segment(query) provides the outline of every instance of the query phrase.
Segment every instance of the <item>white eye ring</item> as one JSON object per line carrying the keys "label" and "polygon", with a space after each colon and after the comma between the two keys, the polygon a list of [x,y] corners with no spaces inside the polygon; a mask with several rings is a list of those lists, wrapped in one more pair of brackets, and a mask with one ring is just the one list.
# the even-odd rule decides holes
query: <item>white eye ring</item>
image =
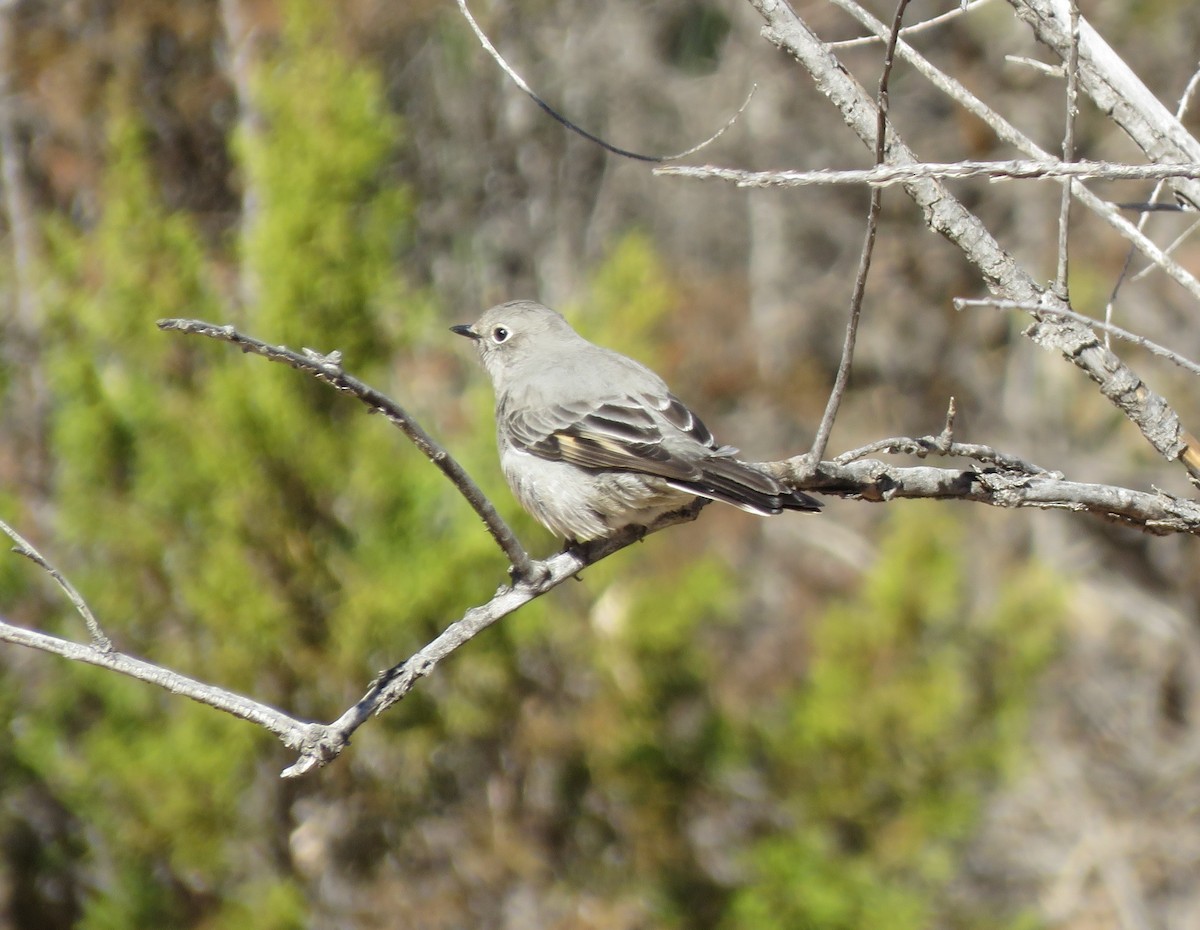
{"label": "white eye ring", "polygon": [[492,331],[491,336],[494,342],[498,344],[507,341],[510,336],[510,331],[506,328],[502,326],[496,326]]}

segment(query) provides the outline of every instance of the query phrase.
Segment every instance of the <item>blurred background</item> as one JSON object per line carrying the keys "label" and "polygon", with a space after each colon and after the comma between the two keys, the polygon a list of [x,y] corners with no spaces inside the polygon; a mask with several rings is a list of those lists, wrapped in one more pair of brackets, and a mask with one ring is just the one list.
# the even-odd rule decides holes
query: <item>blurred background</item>
{"label": "blurred background", "polygon": [[[824,515],[762,520],[719,506],[593,568],[473,640],[326,768],[292,783],[277,776],[293,759],[268,733],[134,681],[11,646],[0,651],[0,928],[823,928],[1193,928],[1200,925],[1199,563],[1190,538],[1155,538],[1069,514],[995,511],[965,503],[829,501]],[[180,315],[233,323],[265,341],[343,352],[347,369],[395,396],[463,461],[538,556],[559,545],[519,511],[499,476],[486,378],[447,328],[502,300],[532,296],[561,309],[586,336],[653,364],[726,442],[763,461],[806,450],[835,372],[869,196],[862,188],[756,191],[653,175],[646,164],[612,156],[549,119],[487,58],[450,0],[10,0],[0,8],[0,134],[4,227],[0,248],[0,510],[76,583],[122,649],[319,721],[335,718],[382,668],[400,661],[504,582],[504,562],[465,502],[396,431],[323,385],[221,345],[158,332],[155,319]],[[759,37],[760,18],[736,0],[481,0],[474,13],[511,64],[561,113],[620,147],[656,154],[682,151],[716,131],[758,86],[740,120],[690,162],[761,168],[866,167],[869,156],[796,65]],[[955,396],[960,440],[990,444],[1076,479],[1191,493],[1077,370],[1019,337],[1023,321],[992,309],[954,313],[952,296],[981,296],[981,281],[898,190],[887,190],[855,369],[830,454],[885,436],[937,433]],[[1003,2],[990,2],[911,41],[1052,152],[1060,149],[1062,83],[1004,57],[1049,58]],[[1172,109],[1196,67],[1200,6],[1179,0],[1097,1],[1084,14]],[[953,188],[1037,278],[1053,277],[1059,187],[1042,182],[957,182]],[[901,64],[890,95],[898,129],[927,161],[1015,156]],[[1195,304],[1159,274],[1123,284],[1115,321],[1196,358]],[[1076,310],[1100,315],[1126,259],[1123,243],[1076,208],[1070,281]],[[35,566],[0,559],[0,610],[12,621],[83,639],[80,620]],[[1083,157],[1141,160],[1103,115],[1083,104],[1077,141]],[[1120,350],[1197,430],[1193,387],[1158,359]],[[813,0],[795,9],[828,40],[859,34],[845,14]],[[878,45],[839,52],[868,88],[878,80]],[[1148,230],[1164,244],[1187,228],[1186,218],[1155,215]],[[1113,200],[1146,200],[1151,184],[1095,187]],[[1174,254],[1195,271],[1200,255],[1189,239]],[[912,19],[958,6],[914,3]]]}

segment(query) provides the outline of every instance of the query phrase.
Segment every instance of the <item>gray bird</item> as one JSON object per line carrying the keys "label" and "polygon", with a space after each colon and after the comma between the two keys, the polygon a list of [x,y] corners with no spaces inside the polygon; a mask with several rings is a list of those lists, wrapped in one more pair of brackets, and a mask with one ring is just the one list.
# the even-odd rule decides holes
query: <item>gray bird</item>
{"label": "gray bird", "polygon": [[734,457],[739,450],[718,444],[699,418],[674,396],[661,378],[643,364],[583,339],[557,311],[524,299],[491,307],[475,324],[453,326],[450,330],[473,340],[495,391],[497,436],[502,467],[508,483],[521,505],[550,531],[570,541],[582,542],[607,537],[628,525],[647,527],[662,515],[685,507],[699,497],[726,502],[752,513],[771,516],[785,510],[820,511],[818,501]]}

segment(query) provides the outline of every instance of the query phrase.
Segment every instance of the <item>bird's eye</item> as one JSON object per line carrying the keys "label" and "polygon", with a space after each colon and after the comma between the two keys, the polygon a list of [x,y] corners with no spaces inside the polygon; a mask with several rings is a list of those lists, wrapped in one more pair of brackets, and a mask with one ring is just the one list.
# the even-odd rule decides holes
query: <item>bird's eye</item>
{"label": "bird's eye", "polygon": [[505,342],[509,338],[510,334],[509,330],[502,326],[498,326],[493,329],[492,334],[493,341],[498,344]]}

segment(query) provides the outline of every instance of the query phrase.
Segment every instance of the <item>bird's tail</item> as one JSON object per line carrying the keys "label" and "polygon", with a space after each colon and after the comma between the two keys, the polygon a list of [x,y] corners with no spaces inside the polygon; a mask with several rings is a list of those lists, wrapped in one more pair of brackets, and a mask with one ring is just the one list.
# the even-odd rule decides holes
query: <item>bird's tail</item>
{"label": "bird's tail", "polygon": [[700,464],[701,477],[695,481],[670,481],[672,486],[699,496],[727,503],[749,512],[764,515],[776,515],[785,510],[818,512],[823,508],[817,500],[801,491],[789,487],[770,475],[735,459],[713,457]]}

